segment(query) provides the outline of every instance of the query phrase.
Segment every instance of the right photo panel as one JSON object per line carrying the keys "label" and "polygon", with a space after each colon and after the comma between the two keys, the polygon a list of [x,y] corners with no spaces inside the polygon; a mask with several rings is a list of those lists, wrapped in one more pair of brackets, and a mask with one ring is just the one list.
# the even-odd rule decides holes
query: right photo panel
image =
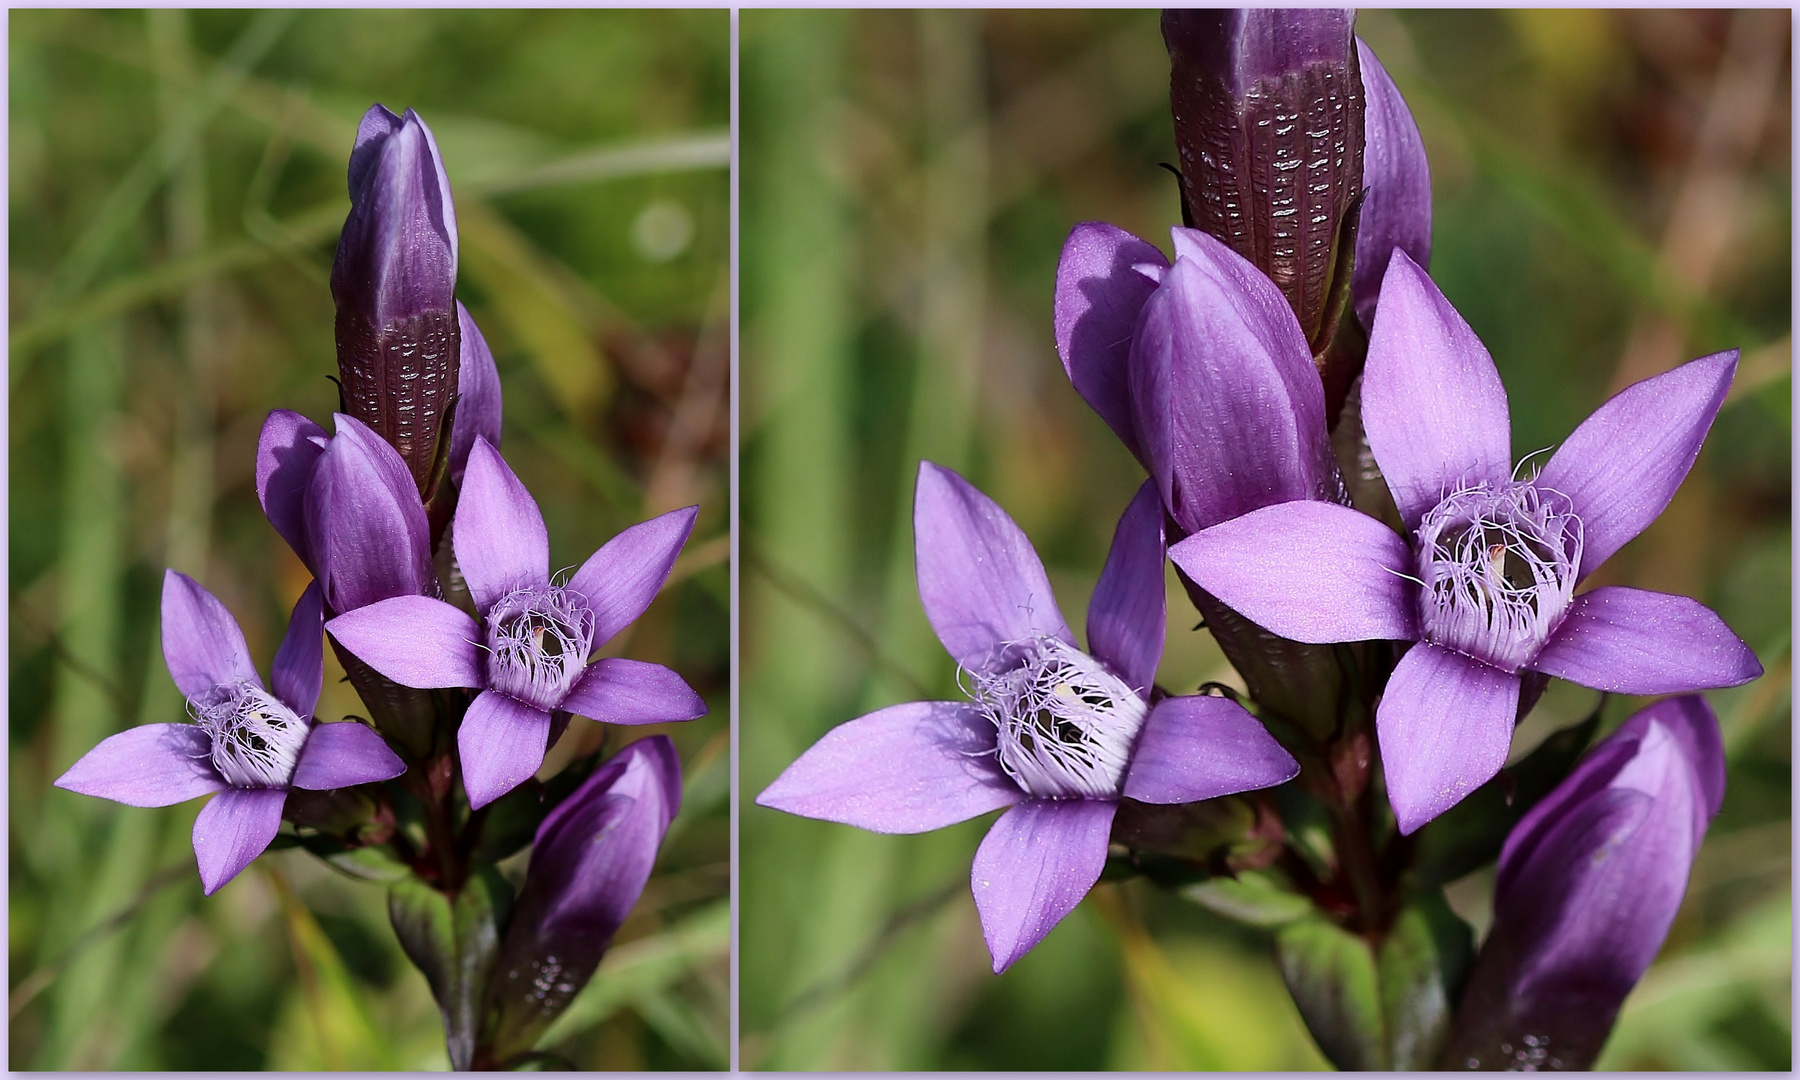
{"label": "right photo panel", "polygon": [[1791,15],[1784,11],[746,11],[740,13],[738,1055],[744,1070],[1791,1069]]}

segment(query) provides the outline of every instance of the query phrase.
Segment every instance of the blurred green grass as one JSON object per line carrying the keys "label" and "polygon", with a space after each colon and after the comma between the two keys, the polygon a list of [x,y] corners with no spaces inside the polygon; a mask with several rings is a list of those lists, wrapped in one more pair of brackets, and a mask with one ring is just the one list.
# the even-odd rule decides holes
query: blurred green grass
{"label": "blurred green grass", "polygon": [[[677,667],[713,706],[706,720],[669,727],[687,770],[687,798],[649,888],[597,978],[545,1045],[584,1068],[721,1068],[727,1063],[728,944],[719,929],[729,881],[727,381],[729,29],[725,12],[430,11],[176,12],[40,10],[10,12],[9,664],[9,1061],[15,1069],[444,1068],[441,1022],[423,981],[394,944],[380,888],[350,882],[297,852],[276,853],[203,902],[187,837],[199,805],[134,810],[52,789],[49,782],[102,737],[132,724],[180,719],[182,704],[161,663],[155,611],[163,566],[191,573],[226,601],[266,666],[306,574],[260,514],[251,473],[257,431],[270,408],[291,407],[323,421],[335,404],[329,265],[348,202],[343,174],[357,119],[371,102],[418,109],[436,133],[457,198],[462,237],[460,292],[496,352],[506,401],[504,451],[543,507],[558,565],[576,563],[619,529],[655,512],[699,502],[701,519],[670,587],[617,648]],[[362,711],[330,670],[321,716]],[[551,764],[604,735],[579,721]]]}
{"label": "blurred green grass", "polygon": [[[957,695],[953,667],[925,625],[912,579],[910,501],[920,457],[958,468],[1010,511],[1043,554],[1066,616],[1078,621],[1116,520],[1142,473],[1067,385],[1051,342],[1050,301],[1058,250],[1073,223],[1106,219],[1161,244],[1179,217],[1167,101],[1167,65],[1154,12],[747,12],[742,17],[742,631],[740,973],[743,1065],[779,1069],[1319,1068],[1263,940],[1137,882],[1103,887],[1006,976],[992,976],[968,891],[968,866],[985,821],[916,837],[880,836],[755,808],[753,796],[828,728],[886,703]],[[1784,12],[1363,11],[1357,24],[1413,104],[1432,163],[1436,209],[1432,274],[1492,351],[1511,398],[1517,456],[1558,442],[1615,388],[1718,348],[1744,348],[1738,380],[1697,467],[1659,523],[1607,565],[1607,581],[1691,593],[1713,605],[1764,658],[1766,677],[1714,697],[1731,751],[1727,794],[1662,957],[1625,1008],[1605,1068],[1790,1068],[1790,313],[1789,30]],[[1168,651],[1158,681],[1190,688],[1226,669],[1172,581]],[[1524,739],[1582,715],[1592,696],[1557,693]],[[1453,890],[1463,914],[1481,924],[1489,882],[1478,873]],[[1616,725],[1637,703],[1615,701],[1606,722]]]}

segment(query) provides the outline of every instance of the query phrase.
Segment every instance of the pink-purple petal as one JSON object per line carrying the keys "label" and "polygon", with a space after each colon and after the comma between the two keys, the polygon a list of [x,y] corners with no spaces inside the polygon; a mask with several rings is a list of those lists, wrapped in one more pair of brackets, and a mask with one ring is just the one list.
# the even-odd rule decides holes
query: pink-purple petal
{"label": "pink-purple petal", "polygon": [[559,707],[600,722],[627,725],[686,721],[703,716],[708,712],[705,703],[677,673],[662,665],[622,658],[603,658],[588,665]]}
{"label": "pink-purple petal", "polygon": [[225,788],[202,808],[193,827],[192,840],[205,895],[210,896],[233,878],[268,847],[278,832],[287,790],[282,788]]}
{"label": "pink-purple petal", "polygon": [[402,596],[384,600],[338,616],[327,623],[325,628],[352,654],[392,681],[415,688],[484,687],[487,680],[480,631],[475,621],[463,611],[443,601],[421,596]]}
{"label": "pink-purple petal", "polygon": [[1146,264],[1160,269],[1168,265],[1163,253],[1150,243],[1107,223],[1088,222],[1076,225],[1065,242],[1057,269],[1054,297],[1054,331],[1058,352],[1072,385],[1133,454],[1141,457],[1132,414],[1127,368],[1133,330],[1142,307],[1156,286],[1138,267]]}
{"label": "pink-purple petal", "polygon": [[260,502],[271,525],[310,570],[313,562],[304,514],[306,491],[319,456],[324,452],[327,436],[323,428],[299,413],[279,408],[269,414],[260,433],[255,468],[256,486]]}
{"label": "pink-purple petal", "polygon": [[463,719],[457,737],[464,785],[472,809],[480,809],[532,777],[541,766],[546,752],[551,720],[550,714],[494,691],[484,691],[472,702]]}
{"label": "pink-purple petal", "polygon": [[408,466],[395,449],[361,421],[344,414],[335,415],[336,434],[317,463],[305,497],[308,540],[328,607],[343,613],[395,596],[425,595],[435,590],[436,579],[431,557],[429,527],[419,493]]}
{"label": "pink-purple petal", "polygon": [[480,436],[497,449],[501,439],[502,417],[502,393],[496,363],[484,337],[464,305],[459,300],[456,305],[460,328],[461,345],[457,392],[458,398],[454,422],[449,472],[452,482],[460,486],[475,439]]}
{"label": "pink-purple petal", "polygon": [[549,552],[546,527],[536,502],[501,456],[485,439],[477,438],[469,455],[453,525],[453,540],[457,561],[479,613],[484,616],[496,601],[517,589],[549,583]]}
{"label": "pink-purple petal", "polygon": [[1154,480],[1146,480],[1121,517],[1087,612],[1087,634],[1090,653],[1112,667],[1132,688],[1146,694],[1153,683],[1165,643],[1166,626],[1165,547],[1163,509]]}
{"label": "pink-purple petal", "polygon": [[1433,282],[1402,249],[1395,249],[1380,291],[1381,300],[1370,335],[1362,392],[1363,417],[1369,444],[1408,529],[1417,528],[1421,517],[1455,489],[1473,481],[1506,482],[1511,476],[1510,425],[1506,393],[1487,350]]}
{"label": "pink-purple petal", "polygon": [[195,724],[165,723],[138,726],[108,737],[88,752],[53,783],[60,788],[137,807],[159,807],[172,805],[227,787],[210,762],[211,739]]}
{"label": "pink-purple petal", "polygon": [[360,723],[348,721],[314,725],[302,752],[289,786],[311,790],[329,790],[382,781],[401,775],[405,770],[404,763],[375,731]]}
{"label": "pink-purple petal", "polygon": [[323,671],[323,639],[324,621],[322,588],[316,580],[309,583],[293,610],[287,630],[275,656],[271,672],[271,687],[275,695],[303,718],[312,716],[322,689]]}
{"label": "pink-purple petal", "polygon": [[585,597],[596,621],[593,643],[597,649],[640,616],[657,596],[692,531],[699,507],[692,506],[672,511],[622,531],[590,556],[568,583],[567,589]]}
{"label": "pink-purple petal", "polygon": [[1622,390],[1587,418],[1554,453],[1535,483],[1569,496],[1583,526],[1584,544],[1580,575],[1584,578],[1659,516],[1691,468],[1730,385],[1739,355],[1735,349],[1698,359]]}
{"label": "pink-purple petal", "polygon": [[1641,695],[1663,694],[1739,685],[1761,676],[1763,669],[1753,653],[1712,610],[1688,597],[1609,585],[1577,596],[1548,645],[1529,666],[1535,670],[1607,692]]}
{"label": "pink-purple petal", "polygon": [[1137,741],[1123,791],[1124,796],[1146,803],[1169,804],[1187,803],[1277,785],[1298,776],[1299,764],[1249,712],[1235,702],[1222,697],[1188,696],[1166,698],[1153,708]]}
{"label": "pink-purple petal", "polygon": [[1510,747],[1520,689],[1519,677],[1441,647],[1421,642],[1406,653],[1391,675],[1377,711],[1377,732],[1389,796],[1401,833],[1409,834],[1450,808],[1500,771]]}
{"label": "pink-purple petal", "polygon": [[786,769],[756,800],[757,804],[801,816],[851,825],[879,833],[920,833],[948,826],[1021,801],[1025,796],[996,763],[994,725],[968,703],[914,702],[884,708],[835,727]]}
{"label": "pink-purple petal", "polygon": [[1364,98],[1365,144],[1363,162],[1363,185],[1367,192],[1360,210],[1353,277],[1353,303],[1363,327],[1371,327],[1385,271],[1394,248],[1402,249],[1421,267],[1429,264],[1431,229],[1431,195],[1429,169],[1420,133],[1406,102],[1373,51],[1359,37],[1356,41]]}
{"label": "pink-purple petal", "polygon": [[1001,973],[1044,938],[1088,893],[1104,868],[1111,825],[1118,804],[1112,800],[1032,800],[1013,807],[998,820],[981,843],[974,859],[970,881],[995,973]]}
{"label": "pink-purple petal", "polygon": [[1302,501],[1267,507],[1210,528],[1172,546],[1169,556],[1196,584],[1245,617],[1283,637],[1313,644],[1367,640],[1410,640],[1418,638],[1414,583],[1402,576],[1411,570],[1411,556],[1405,541],[1384,524],[1357,511],[1333,503]]}
{"label": "pink-purple petal", "polygon": [[244,637],[232,615],[217,598],[187,575],[166,569],[161,602],[161,628],[162,646],[167,667],[178,689],[186,698],[199,698],[219,685],[232,685],[242,682],[261,687],[262,683],[251,660]]}

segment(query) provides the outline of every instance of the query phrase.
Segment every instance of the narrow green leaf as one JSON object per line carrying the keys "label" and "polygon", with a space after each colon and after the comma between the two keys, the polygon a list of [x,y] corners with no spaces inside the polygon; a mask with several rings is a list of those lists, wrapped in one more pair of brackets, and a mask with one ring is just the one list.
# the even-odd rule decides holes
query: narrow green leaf
{"label": "narrow green leaf", "polygon": [[1291,924],[1277,935],[1277,949],[1281,972],[1307,1026],[1324,1055],[1341,1070],[1389,1069],[1390,1064],[1384,1027],[1381,991],[1375,957],[1367,941],[1322,918],[1314,917]]}
{"label": "narrow green leaf", "polygon": [[404,951],[425,976],[444,1017],[446,1040],[454,1069],[469,1069],[481,1024],[480,1004],[497,955],[499,940],[513,901],[512,889],[493,867],[483,867],[453,899],[414,877],[395,884],[389,890],[389,916]]}
{"label": "narrow green leaf", "polygon": [[1381,995],[1392,1069],[1415,1070],[1430,1068],[1442,1046],[1472,958],[1472,935],[1469,927],[1451,911],[1441,891],[1434,889],[1414,896],[1395,921],[1378,952]]}

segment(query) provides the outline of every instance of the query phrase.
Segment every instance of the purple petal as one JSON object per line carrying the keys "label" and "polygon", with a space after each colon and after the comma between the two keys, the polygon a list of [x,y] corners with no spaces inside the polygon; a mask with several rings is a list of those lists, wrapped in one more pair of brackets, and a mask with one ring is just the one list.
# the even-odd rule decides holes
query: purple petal
{"label": "purple petal", "polygon": [[279,788],[225,788],[201,809],[193,827],[193,844],[205,895],[210,896],[233,878],[268,847],[278,831],[287,790]]}
{"label": "purple petal", "polygon": [[1021,801],[1025,796],[997,765],[995,726],[967,703],[916,702],[888,707],[835,727],[785,770],[756,800],[757,804],[801,816],[842,823],[881,833],[917,833],[942,828]]}
{"label": "purple petal", "polygon": [[479,627],[465,612],[445,602],[422,596],[395,597],[338,616],[326,624],[326,629],[355,656],[395,683],[416,688],[485,687],[487,680]]}
{"label": "purple petal", "polygon": [[1419,130],[1401,94],[1373,52],[1359,37],[1356,41],[1365,100],[1363,184],[1367,191],[1360,213],[1353,279],[1353,297],[1357,315],[1364,327],[1371,327],[1383,277],[1394,248],[1404,250],[1421,267],[1429,264],[1431,232],[1431,193],[1429,168]]}
{"label": "purple petal", "polygon": [[542,765],[549,735],[550,715],[497,692],[485,691],[478,695],[467,711],[458,732],[458,747],[462,764],[463,780],[472,809],[479,809],[531,778]]}
{"label": "purple petal", "polygon": [[994,502],[953,471],[922,460],[917,481],[914,516],[916,573],[922,604],[940,641],[959,664],[973,669],[985,663],[996,645],[1044,636],[1057,637],[1073,646],[1074,640],[1058,608],[1037,553],[1016,523]]}
{"label": "purple petal", "polygon": [[376,161],[382,146],[388,138],[401,129],[403,122],[401,117],[378,103],[369,108],[360,121],[348,165],[348,192],[354,199],[362,189],[369,171]]}
{"label": "purple petal", "polygon": [[1457,488],[1476,481],[1503,483],[1511,477],[1510,425],[1506,393],[1485,347],[1432,281],[1402,249],[1395,249],[1381,288],[1381,302],[1371,330],[1362,390],[1363,417],[1369,443],[1408,529],[1416,529],[1423,514]]}
{"label": "purple petal", "polygon": [[1326,502],[1302,501],[1268,507],[1212,527],[1172,546],[1169,556],[1195,583],[1253,622],[1281,636],[1313,644],[1367,640],[1412,640],[1418,638],[1414,584],[1403,576],[1413,563],[1405,541],[1383,523],[1349,508]]}
{"label": "purple petal", "polygon": [[1054,331],[1058,352],[1073,386],[1135,456],[1141,456],[1132,416],[1127,368],[1133,330],[1143,305],[1156,286],[1135,267],[1145,264],[1166,268],[1167,260],[1155,246],[1107,223],[1089,222],[1076,225],[1065,243],[1057,269],[1054,298]]}
{"label": "purple petal", "polygon": [[1278,80],[1310,65],[1330,65],[1342,70],[1345,66],[1354,12],[1340,9],[1173,9],[1163,12],[1162,29],[1172,63],[1185,71],[1207,74],[1240,96],[1264,80]]}
{"label": "purple petal", "polygon": [[335,415],[337,433],[318,462],[307,492],[306,515],[310,548],[315,558],[315,572],[323,587],[328,606],[341,614],[395,596],[425,595],[435,591],[436,575],[431,561],[428,521],[410,472],[396,450],[363,423],[345,414]]}
{"label": "purple petal", "polygon": [[1407,835],[1445,811],[1499,772],[1510,746],[1520,688],[1519,677],[1434,645],[1420,642],[1401,659],[1390,678],[1377,710],[1377,731],[1389,796],[1401,833]]}
{"label": "purple petal", "polygon": [[293,609],[287,631],[274,659],[271,675],[271,684],[274,694],[302,717],[311,717],[321,692],[323,676],[323,606],[322,589],[316,580],[310,583]]}
{"label": "purple petal", "polygon": [[263,685],[251,660],[242,632],[228,610],[208,591],[183,573],[166,569],[161,602],[161,637],[166,664],[178,689],[186,698],[199,698],[216,687],[244,682],[259,687]]}
{"label": "purple petal", "polygon": [[997,821],[978,848],[972,867],[972,888],[996,975],[1001,973],[1044,938],[1085,896],[1098,879],[1104,866],[1116,801],[1082,800],[1032,800],[1013,807]]}
{"label": "purple petal", "polygon": [[391,779],[405,772],[405,765],[376,732],[360,723],[351,721],[314,725],[298,761],[290,786],[310,790],[332,790]]}
{"label": "purple petal", "polygon": [[1650,695],[1739,685],[1761,676],[1763,669],[1753,653],[1714,612],[1688,597],[1613,586],[1598,588],[1576,597],[1552,639],[1530,666],[1535,670],[1607,692]]}
{"label": "purple petal", "polygon": [[341,234],[331,277],[332,294],[340,306],[355,305],[370,325],[379,328],[428,308],[448,309],[457,273],[458,239],[453,199],[435,141],[427,125],[409,108],[401,119],[377,105],[365,114],[351,158],[349,174],[352,207]]}
{"label": "purple petal", "polygon": [[1187,803],[1277,785],[1298,776],[1299,765],[1252,715],[1235,702],[1220,697],[1186,696],[1166,698],[1152,709],[1134,751],[1123,794],[1141,802],[1163,804]]}
{"label": "purple petal", "polygon": [[618,534],[590,556],[568,583],[567,589],[584,597],[595,616],[594,648],[600,647],[646,611],[666,581],[680,551],[691,534],[699,507],[689,506],[633,526]]}
{"label": "purple petal", "polygon": [[1133,688],[1146,693],[1153,683],[1165,643],[1166,615],[1164,517],[1154,480],[1146,480],[1121,518],[1090,604],[1086,620],[1089,652],[1109,665]]}
{"label": "purple petal", "polygon": [[497,449],[501,440],[502,417],[502,394],[496,363],[484,337],[466,309],[459,300],[456,305],[460,327],[461,345],[457,392],[459,399],[456,409],[449,472],[452,482],[460,486],[477,435]]}
{"label": "purple petal", "polygon": [[687,721],[707,715],[706,704],[677,673],[662,665],[621,658],[603,658],[589,665],[559,707],[600,722],[629,725]]}
{"label": "purple petal", "polygon": [[77,761],[53,783],[56,787],[137,807],[163,807],[226,788],[210,761],[211,739],[198,725],[182,723],[142,725],[108,737]]}
{"label": "purple petal", "polygon": [[314,565],[304,516],[306,491],[319,456],[324,452],[327,436],[323,428],[300,414],[289,410],[274,410],[268,416],[260,434],[256,462],[256,483],[259,500],[271,525],[310,570]]}
{"label": "purple petal", "polygon": [[1540,487],[1554,489],[1570,497],[1583,526],[1584,544],[1580,574],[1583,578],[1649,525],[1665,508],[1697,458],[1701,445],[1724,399],[1736,367],[1738,351],[1734,349],[1692,361],[1666,373],[1634,384],[1607,401],[1576,429],[1551,458],[1535,483]]}
{"label": "purple petal", "polygon": [[1340,484],[1325,424],[1323,388],[1301,328],[1283,295],[1258,269],[1209,235],[1180,228],[1173,231],[1178,258],[1144,308],[1133,339],[1129,373],[1138,439],[1172,517],[1191,533],[1261,507],[1293,500],[1332,497]]}
{"label": "purple petal", "polygon": [[485,439],[477,439],[471,451],[455,516],[453,538],[457,560],[477,608],[483,618],[495,602],[516,589],[549,583],[547,530],[537,504],[507,464]]}

